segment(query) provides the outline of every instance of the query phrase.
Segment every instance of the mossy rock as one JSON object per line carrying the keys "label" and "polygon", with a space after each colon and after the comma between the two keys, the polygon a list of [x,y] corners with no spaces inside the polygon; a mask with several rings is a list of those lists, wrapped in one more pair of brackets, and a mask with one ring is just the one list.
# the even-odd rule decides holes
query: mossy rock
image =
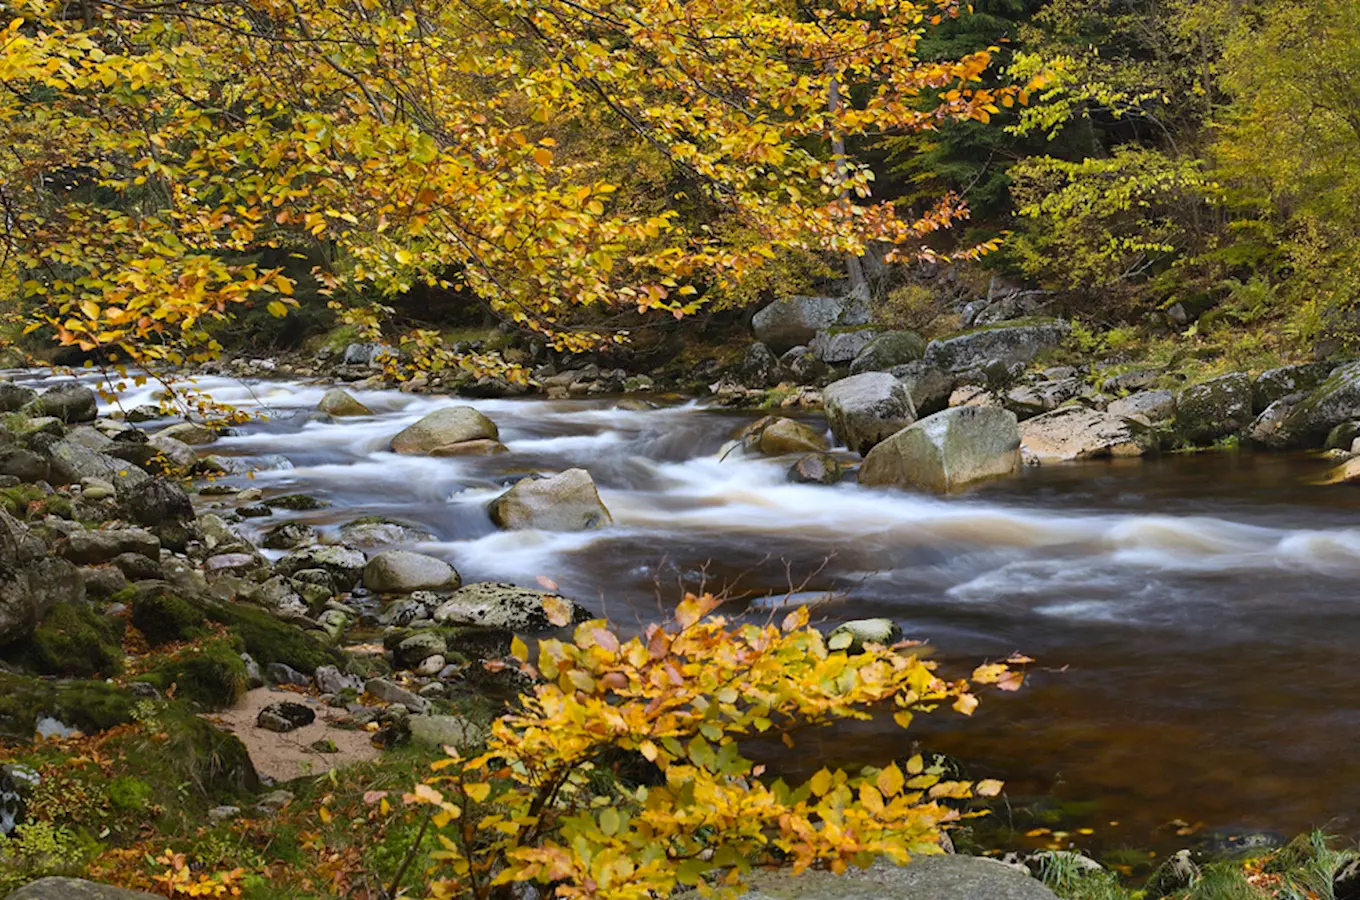
{"label": "mossy rock", "polygon": [[323,665],[343,665],[345,659],[338,651],[297,626],[281,621],[265,610],[247,605],[210,600],[210,605],[206,611],[210,619],[225,625],[242,641],[247,652],[262,666],[277,662],[285,664],[301,672],[310,674]]}
{"label": "mossy rock", "polygon": [[95,733],[133,721],[133,709],[137,699],[125,689],[100,681],[83,681],[55,682],[27,676],[0,673],[0,736],[22,740],[31,739],[41,718],[51,717],[87,733]]}
{"label": "mossy rock", "polygon": [[30,637],[0,652],[6,660],[33,674],[82,677],[117,675],[123,669],[123,653],[121,647],[122,621],[102,615],[85,603],[60,603],[48,613]]}
{"label": "mossy rock", "polygon": [[234,638],[222,638],[182,650],[135,680],[151,684],[168,696],[173,685],[173,696],[206,710],[220,710],[234,705],[244,694],[248,686],[246,667],[241,657],[241,644]]}
{"label": "mossy rock", "polygon": [[[167,641],[196,638],[205,632],[206,623],[216,623],[224,626],[242,642],[246,651],[263,667],[277,661],[307,674],[324,664],[344,664],[340,653],[295,625],[280,620],[262,608],[203,596],[185,596],[167,582],[145,581],[137,584],[137,599],[134,603],[133,623],[147,635],[145,624]],[[165,611],[173,613],[175,621],[163,623],[158,632],[157,617]],[[139,614],[136,607],[145,605],[146,613]]]}
{"label": "mossy rock", "polygon": [[146,638],[149,644],[154,647],[173,642],[191,640],[202,637],[208,633],[207,617],[201,608],[168,591],[153,588],[148,590],[139,590],[132,606],[131,622]]}
{"label": "mossy rock", "polygon": [[316,510],[328,507],[329,503],[309,495],[294,493],[263,500],[263,505],[271,508],[295,511],[307,511]]}
{"label": "mossy rock", "polygon": [[20,484],[12,487],[0,489],[0,508],[17,518],[26,519],[31,504],[41,502],[49,498],[49,494],[33,484]]}

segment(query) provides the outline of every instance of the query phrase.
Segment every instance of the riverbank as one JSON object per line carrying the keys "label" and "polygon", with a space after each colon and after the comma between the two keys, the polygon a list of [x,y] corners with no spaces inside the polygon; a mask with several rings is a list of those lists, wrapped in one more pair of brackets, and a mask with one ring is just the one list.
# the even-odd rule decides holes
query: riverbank
{"label": "riverbank", "polygon": [[[730,443],[760,415],[655,398],[457,400],[418,393],[350,388],[356,415],[321,412],[330,384],[203,378],[201,385],[219,399],[270,414],[221,435],[159,417],[128,426],[111,406],[91,422],[85,400],[64,424],[11,415],[10,462],[47,465],[46,481],[77,483],[49,494],[36,480],[19,484],[14,508],[49,548],[39,556],[65,556],[74,534],[150,530],[160,546],[134,533],[106,559],[80,559],[93,608],[125,624],[119,652],[93,637],[109,658],[124,659],[116,683],[160,695],[129,696],[112,743],[49,745],[46,766],[71,756],[138,758],[148,737],[191,702],[236,706],[233,662],[194,696],[181,683],[182,654],[216,656],[241,625],[215,604],[230,594],[232,611],[260,609],[307,639],[296,652],[301,704],[346,734],[400,744],[411,721],[426,715],[487,716],[482,700],[507,686],[467,680],[467,669],[488,648],[437,615],[457,594],[443,564],[465,584],[508,582],[541,594],[540,576],[594,614],[640,624],[665,615],[677,581],[731,589],[739,608],[765,608],[795,587],[827,622],[885,615],[930,643],[943,663],[961,668],[1020,649],[1040,658],[1042,668],[1018,697],[995,700],[974,722],[921,732],[927,746],[951,753],[981,776],[1003,775],[1011,785],[1007,834],[988,837],[994,845],[1085,845],[1098,854],[1123,846],[1158,846],[1135,870],[1142,874],[1177,844],[1234,824],[1285,831],[1332,819],[1349,776],[1326,741],[1293,742],[1300,731],[1341,734],[1348,708],[1294,702],[1347,669],[1345,646],[1331,642],[1349,609],[1309,615],[1360,567],[1348,547],[1352,506],[1344,488],[1314,485],[1331,461],[1272,454],[1179,455],[1032,467],[964,495],[938,498],[880,488],[790,481],[789,469],[812,449],[852,470],[858,454],[834,448],[821,418],[799,415],[792,456],[768,441],[769,422],[745,448]],[[500,529],[486,509],[517,479],[576,468],[589,469],[612,525],[580,531]],[[491,423],[505,452],[482,456],[392,453],[393,439],[440,410],[472,403]],[[134,470],[157,470],[173,460],[197,475],[176,514],[138,518],[127,504]],[[422,579],[432,565],[442,577],[395,602],[370,588],[340,590],[338,577],[360,585],[372,558],[391,550],[419,553]],[[902,752],[891,731],[850,729],[815,743],[815,755],[780,759],[790,772],[825,761],[887,761]],[[190,631],[143,645],[136,610],[180,608],[143,580],[191,586]],[[248,811],[262,793],[195,795],[180,820],[192,824],[220,805]],[[360,681],[322,685],[311,654],[358,647],[346,660]],[[181,801],[136,797],[122,827]],[[334,757],[319,737],[295,762],[320,772]],[[278,648],[254,632],[255,660],[266,671]],[[399,693],[379,700],[368,681],[394,677]],[[150,399],[150,388],[124,401],[123,418]],[[115,600],[114,570],[138,590]],[[434,622],[441,647],[417,626],[424,616]],[[1293,643],[1280,640],[1281,615],[1291,617]],[[1283,694],[1273,659],[1293,673]],[[71,625],[59,624],[48,642],[66,642]],[[349,687],[355,703],[330,706]],[[147,771],[119,775],[153,785]]]}

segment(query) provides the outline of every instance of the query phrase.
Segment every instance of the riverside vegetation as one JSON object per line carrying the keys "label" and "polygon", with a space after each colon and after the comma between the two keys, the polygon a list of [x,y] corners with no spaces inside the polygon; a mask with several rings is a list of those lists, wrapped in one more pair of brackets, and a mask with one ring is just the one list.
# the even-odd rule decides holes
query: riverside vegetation
{"label": "riverside vegetation", "polygon": [[[889,890],[895,896],[1346,900],[1360,890],[1360,868],[1338,840],[1248,835],[1205,855],[1092,859],[1072,850],[1081,835],[1011,820],[1006,839],[1028,851],[1002,863],[987,813],[1003,785],[923,746],[882,765],[826,766],[799,780],[758,759],[835,724],[975,708],[977,687],[1018,690],[1027,657],[975,661],[967,680],[932,661],[889,619],[857,619],[823,630],[804,608],[761,613],[698,590],[634,632],[543,583],[468,582],[448,560],[412,549],[431,538],[410,522],[342,510],[331,531],[289,520],[256,536],[244,525],[324,500],[243,485],[249,465],[212,447],[245,416],[193,387],[196,376],[294,377],[328,385],[316,421],[370,417],[360,393],[383,388],[450,398],[383,446],[431,462],[512,454],[495,419],[455,398],[609,398],[647,410],[676,395],[768,414],[738,431],[723,452],[778,459],[792,482],[948,494],[1066,463],[1195,451],[1303,451],[1326,458],[1329,483],[1360,482],[1360,364],[1354,353],[1360,11],[1342,0],[884,2],[562,3],[59,3],[19,0],[1,22],[0,296],[11,368],[46,365],[81,377],[41,383],[16,370],[0,396],[0,891],[21,900],[74,896],[507,897],[806,896]],[[484,516],[504,532],[587,533],[614,525],[587,468],[569,468],[500,482]],[[125,408],[117,396],[158,383],[153,403]],[[806,418],[821,410],[834,441]]]}

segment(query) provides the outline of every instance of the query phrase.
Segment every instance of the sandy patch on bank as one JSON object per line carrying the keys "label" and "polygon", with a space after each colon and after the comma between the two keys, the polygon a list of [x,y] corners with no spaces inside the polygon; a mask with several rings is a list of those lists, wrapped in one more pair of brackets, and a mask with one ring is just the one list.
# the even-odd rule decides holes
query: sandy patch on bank
{"label": "sandy patch on bank", "polygon": [[[375,758],[382,752],[371,744],[371,733],[337,728],[332,723],[345,715],[345,711],[325,706],[313,697],[292,692],[258,688],[248,692],[238,705],[229,710],[205,717],[215,724],[233,733],[243,742],[258,773],[279,782],[324,773],[328,770]],[[258,727],[255,723],[260,710],[280,701],[290,701],[308,706],[316,713],[317,719],[310,725],[282,734]],[[311,749],[310,745],[325,738],[331,740],[339,752],[324,753]]]}

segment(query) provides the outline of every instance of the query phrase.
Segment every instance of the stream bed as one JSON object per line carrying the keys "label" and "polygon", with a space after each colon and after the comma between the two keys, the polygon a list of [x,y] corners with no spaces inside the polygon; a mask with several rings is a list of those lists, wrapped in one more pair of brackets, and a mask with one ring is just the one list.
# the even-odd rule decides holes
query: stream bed
{"label": "stream bed", "polygon": [[[311,415],[327,386],[201,378],[197,384],[218,400],[265,414],[204,451],[247,458],[264,469],[229,479],[274,494],[304,492],[330,502],[329,508],[246,521],[256,533],[293,517],[332,531],[359,516],[382,515],[421,525],[437,539],[413,547],[453,562],[466,581],[501,580],[533,586],[539,578],[626,628],[662,617],[688,587],[730,591],[743,604],[794,590],[835,595],[816,609],[818,619],[891,616],[910,637],[928,641],[950,675],[1019,650],[1039,660],[1022,692],[987,695],[972,720],[940,711],[907,734],[888,723],[839,728],[800,744],[788,766],[810,773],[827,761],[885,761],[921,740],[964,761],[971,775],[1004,777],[1013,798],[1037,797],[1064,809],[1063,827],[1090,827],[1106,845],[1148,846],[1181,828],[1271,828],[1288,834],[1316,826],[1360,833],[1360,755],[1351,755],[1360,717],[1360,490],[1313,485],[1326,463],[1298,456],[1221,453],[1043,467],[961,496],[941,498],[892,490],[789,484],[788,463],[722,452],[734,433],[758,416],[680,402],[655,409],[620,409],[619,401],[469,400],[381,391],[354,391],[374,416],[327,421]],[[518,475],[570,467],[588,468],[617,524],[605,531],[571,534],[497,531],[484,505]],[[386,448],[393,435],[435,408],[473,405],[496,422],[510,453],[485,459],[395,456]],[[150,400],[148,388],[124,396],[125,409]]]}

